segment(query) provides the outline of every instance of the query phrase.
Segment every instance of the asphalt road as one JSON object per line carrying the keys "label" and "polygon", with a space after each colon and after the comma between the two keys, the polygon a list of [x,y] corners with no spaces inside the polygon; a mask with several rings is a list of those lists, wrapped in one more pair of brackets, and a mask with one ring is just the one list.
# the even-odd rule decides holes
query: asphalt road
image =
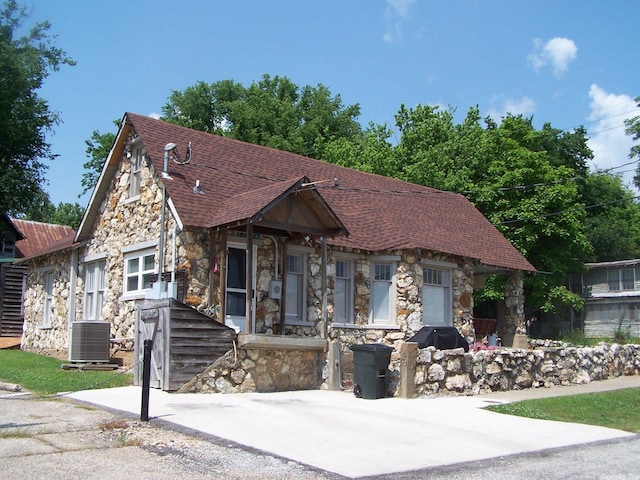
{"label": "asphalt road", "polygon": [[[297,479],[336,480],[346,478],[289,460],[252,449],[218,438],[183,429],[155,419],[147,423],[125,414],[112,412],[70,400],[54,398],[40,399],[18,394],[0,392],[0,454],[0,477],[4,479],[101,479],[124,478],[151,479],[190,477],[208,479]],[[382,476],[366,477],[385,479],[515,479],[640,479],[640,435],[573,447],[566,447],[537,452]]]}

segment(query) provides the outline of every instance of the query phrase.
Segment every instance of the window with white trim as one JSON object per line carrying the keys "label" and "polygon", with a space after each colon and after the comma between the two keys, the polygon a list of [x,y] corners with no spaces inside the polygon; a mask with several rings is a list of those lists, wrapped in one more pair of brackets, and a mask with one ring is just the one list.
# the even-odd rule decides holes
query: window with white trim
{"label": "window with white trim", "polygon": [[306,321],[306,316],[305,312],[306,298],[305,280],[306,274],[306,256],[302,253],[288,253],[286,258],[287,264],[285,302],[285,321]]}
{"label": "window with white trim", "polygon": [[391,262],[373,262],[371,270],[371,294],[370,323],[375,324],[396,324],[395,305],[395,291],[394,287],[395,281],[395,263]]}
{"label": "window with white trim", "polygon": [[353,308],[354,293],[353,286],[354,281],[353,268],[353,262],[349,260],[337,258],[335,264],[334,293],[334,310],[333,321],[340,323],[353,323],[354,319]]}
{"label": "window with white trim", "polygon": [[51,328],[54,314],[53,311],[53,287],[54,273],[52,270],[44,272],[43,284],[44,294],[43,313],[41,327],[44,328]]}
{"label": "window with white trim", "polygon": [[620,291],[622,290],[626,291],[635,289],[635,269],[631,268],[627,268],[625,269],[621,269],[607,270],[607,282],[609,291]]}
{"label": "window with white trim", "polygon": [[124,294],[133,294],[145,292],[151,288],[152,278],[155,273],[155,249],[151,250],[132,252],[125,254],[125,267]]}
{"label": "window with white trim", "polygon": [[129,185],[129,198],[134,198],[140,196],[140,189],[142,178],[142,170],[144,163],[144,150],[141,144],[133,147],[131,154],[131,165]]}
{"label": "window with white trim", "polygon": [[102,313],[104,299],[106,260],[94,262],[86,264],[85,283],[84,312],[84,320],[90,320],[99,321],[103,320]]}
{"label": "window with white trim", "polygon": [[424,325],[434,326],[451,325],[452,321],[451,277],[451,273],[449,269],[434,268],[430,266],[423,266],[422,306],[423,313],[422,317]]}

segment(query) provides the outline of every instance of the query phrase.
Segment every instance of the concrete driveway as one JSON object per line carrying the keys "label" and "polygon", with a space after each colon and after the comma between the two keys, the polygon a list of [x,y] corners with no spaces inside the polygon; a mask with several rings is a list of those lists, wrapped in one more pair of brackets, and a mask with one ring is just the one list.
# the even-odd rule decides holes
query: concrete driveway
{"label": "concrete driveway", "polygon": [[[408,471],[632,436],[626,432],[599,427],[529,419],[497,414],[481,409],[487,405],[533,397],[580,393],[640,386],[640,376],[598,382],[576,387],[561,387],[466,397],[439,397],[408,400],[393,398],[371,400],[359,399],[346,392],[310,391],[239,394],[172,394],[152,389],[149,404],[150,422],[167,422],[208,434],[351,478]],[[71,398],[119,411],[140,415],[142,390],[139,386],[85,391],[69,394]]]}

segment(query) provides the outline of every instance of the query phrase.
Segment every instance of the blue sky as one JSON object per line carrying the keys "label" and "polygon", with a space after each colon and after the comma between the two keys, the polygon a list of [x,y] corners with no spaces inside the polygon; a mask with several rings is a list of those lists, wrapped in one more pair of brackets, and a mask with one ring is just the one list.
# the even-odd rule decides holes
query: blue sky
{"label": "blue sky", "polygon": [[[471,106],[478,105],[482,114],[498,119],[507,112],[532,116],[538,129],[545,123],[567,131],[583,124],[588,130],[597,168],[610,168],[627,163],[632,140],[624,134],[624,119],[640,114],[633,99],[640,95],[640,46],[637,22],[640,17],[640,2],[633,0],[607,2],[590,0],[355,0],[351,1],[255,0],[216,1],[212,0],[22,0],[31,12],[30,22],[49,20],[57,42],[78,64],[52,73],[40,92],[63,121],[48,138],[58,158],[50,163],[48,191],[53,202],[88,202],[88,194],[79,199],[86,141],[93,130],[116,131],[112,121],[129,111],[145,115],[158,115],[172,90],[181,90],[201,80],[211,82],[230,78],[247,86],[265,74],[286,76],[299,86],[324,84],[346,104],[361,104],[360,123],[393,123],[401,103],[411,108],[417,104],[455,107],[461,119]],[[631,178],[634,165],[616,170]]]}

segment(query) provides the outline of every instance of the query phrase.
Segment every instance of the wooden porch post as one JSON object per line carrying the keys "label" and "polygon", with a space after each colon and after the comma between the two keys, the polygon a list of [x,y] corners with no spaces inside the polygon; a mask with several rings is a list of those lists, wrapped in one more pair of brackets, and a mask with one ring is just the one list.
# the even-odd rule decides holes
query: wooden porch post
{"label": "wooden porch post", "polygon": [[252,311],[253,289],[253,226],[251,222],[249,222],[246,229],[247,239],[246,262],[246,329],[246,333],[252,333]]}
{"label": "wooden porch post", "polygon": [[[227,255],[227,231],[223,229],[220,233],[220,258],[218,259],[219,279],[219,289],[220,293],[219,297],[220,307],[220,323],[226,324],[226,300],[227,296],[226,289],[227,288],[226,281]],[[210,288],[214,288],[212,283]]]}
{"label": "wooden porch post", "polygon": [[322,321],[321,338],[327,338],[328,332],[328,323],[327,312],[328,306],[327,283],[327,265],[328,259],[326,238],[323,234],[322,240],[321,271],[322,306],[321,323]]}
{"label": "wooden porch post", "polygon": [[282,285],[280,305],[280,334],[285,336],[285,323],[286,293],[287,295],[286,287],[286,283],[288,269],[287,260],[288,244],[286,240],[283,243],[283,249],[282,256],[283,260],[282,265]]}

